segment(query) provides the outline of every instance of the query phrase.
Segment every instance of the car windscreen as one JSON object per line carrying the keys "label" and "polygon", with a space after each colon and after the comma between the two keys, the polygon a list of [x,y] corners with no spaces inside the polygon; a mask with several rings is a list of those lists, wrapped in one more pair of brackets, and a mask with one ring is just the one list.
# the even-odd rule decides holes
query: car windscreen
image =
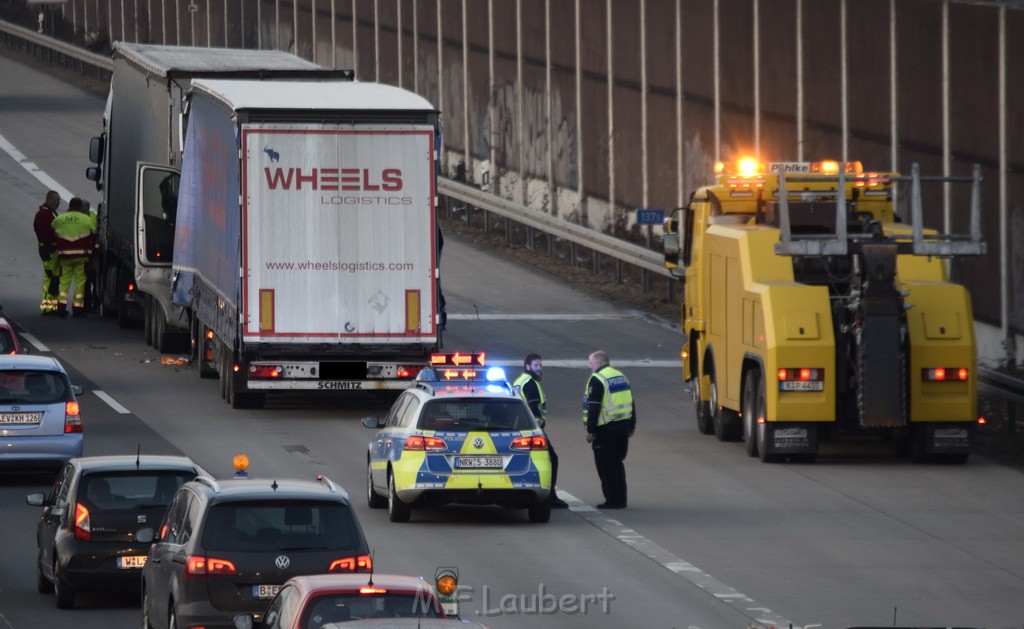
{"label": "car windscreen", "polygon": [[352,510],[343,503],[308,500],[279,500],[269,500],[219,503],[211,507],[202,540],[204,548],[210,551],[238,551],[267,552],[307,550],[351,550],[359,547],[360,539]]}
{"label": "car windscreen", "polygon": [[48,404],[70,400],[70,386],[65,375],[59,372],[51,371],[21,370],[1,370],[0,375],[0,403],[13,404]]}
{"label": "car windscreen", "polygon": [[515,398],[501,399],[455,398],[434,399],[424,404],[417,427],[422,430],[445,431],[449,432],[531,430],[537,427],[535,420],[527,405],[521,400]]}
{"label": "car windscreen", "polygon": [[107,511],[120,510],[166,509],[179,487],[183,484],[195,478],[195,473],[175,470],[159,471],[132,470],[126,471],[88,473],[82,477],[78,493],[78,499],[89,507]]}
{"label": "car windscreen", "polygon": [[318,629],[326,624],[354,620],[376,618],[437,618],[441,616],[436,599],[431,594],[424,592],[419,594],[403,593],[377,592],[368,594],[352,593],[327,594],[314,597],[307,606],[300,622],[300,627],[307,629]]}

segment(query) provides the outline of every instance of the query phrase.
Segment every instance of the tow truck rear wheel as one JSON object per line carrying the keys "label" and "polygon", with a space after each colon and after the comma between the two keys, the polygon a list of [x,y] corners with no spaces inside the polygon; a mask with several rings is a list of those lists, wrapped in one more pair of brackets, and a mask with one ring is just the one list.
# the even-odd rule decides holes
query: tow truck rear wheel
{"label": "tow truck rear wheel", "polygon": [[766,399],[764,382],[760,369],[752,369],[746,373],[744,381],[744,398],[742,419],[743,427],[743,439],[747,456],[754,457],[758,455],[757,438],[757,420],[766,415]]}
{"label": "tow truck rear wheel", "polygon": [[698,433],[705,435],[713,434],[713,425],[711,419],[708,402],[702,400],[700,396],[700,377],[699,375],[691,381],[691,389],[695,412],[697,423]]}
{"label": "tow truck rear wheel", "polygon": [[710,377],[709,403],[712,416],[713,430],[716,437],[719,441],[738,441],[742,435],[742,427],[738,413],[734,410],[723,407],[720,403],[716,378],[713,371]]}

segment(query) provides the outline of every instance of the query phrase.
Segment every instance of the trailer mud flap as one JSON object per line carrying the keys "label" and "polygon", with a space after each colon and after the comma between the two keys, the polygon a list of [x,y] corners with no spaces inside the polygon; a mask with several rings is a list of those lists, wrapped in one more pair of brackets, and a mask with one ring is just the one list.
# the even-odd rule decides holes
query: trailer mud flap
{"label": "trailer mud flap", "polygon": [[766,454],[770,456],[777,455],[816,454],[818,442],[818,424],[807,422],[765,422],[766,433],[765,445],[767,449]]}

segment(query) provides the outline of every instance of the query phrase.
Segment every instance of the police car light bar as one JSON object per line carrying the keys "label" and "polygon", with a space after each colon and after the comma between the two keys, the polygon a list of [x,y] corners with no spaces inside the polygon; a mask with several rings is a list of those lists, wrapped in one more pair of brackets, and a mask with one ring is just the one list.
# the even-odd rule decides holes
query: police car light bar
{"label": "police car light bar", "polygon": [[485,353],[461,353],[457,352],[452,354],[444,353],[435,353],[430,355],[430,364],[434,366],[451,366],[455,367],[474,366],[479,366],[481,367],[485,365]]}

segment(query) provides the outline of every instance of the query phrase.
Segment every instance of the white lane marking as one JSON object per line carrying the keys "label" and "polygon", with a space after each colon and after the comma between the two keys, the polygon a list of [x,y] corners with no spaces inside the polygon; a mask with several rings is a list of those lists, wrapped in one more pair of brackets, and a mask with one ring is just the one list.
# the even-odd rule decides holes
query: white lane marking
{"label": "white lane marking", "polygon": [[94,390],[93,393],[108,404],[115,411],[120,414],[130,414],[131,412],[103,391],[99,390]]}
{"label": "white lane marking", "polygon": [[721,602],[732,607],[759,625],[766,627],[788,627],[799,629],[796,625],[767,608],[756,604],[754,600],[720,581],[639,534],[634,530],[623,525],[620,521],[607,516],[597,509],[584,503],[559,487],[557,495],[570,504],[569,510],[607,534],[635,550],[713,596]]}
{"label": "white lane marking", "polygon": [[50,352],[49,348],[33,335],[24,331],[19,334],[32,345],[37,351],[42,352]]}
{"label": "white lane marking", "polygon": [[[613,357],[611,363],[614,368],[623,367],[633,368],[642,367],[669,368],[681,369],[682,365],[681,360],[656,360],[644,358],[638,359],[618,359]],[[543,368],[557,368],[590,369],[586,359],[555,359],[543,358]],[[507,367],[522,367],[522,360],[498,360],[487,360],[488,365]]]}
{"label": "white lane marking", "polygon": [[1,133],[0,136],[0,149],[4,150],[13,160],[17,162],[46,187],[51,190],[57,191],[65,201],[75,196],[32,162],[6,139]]}

